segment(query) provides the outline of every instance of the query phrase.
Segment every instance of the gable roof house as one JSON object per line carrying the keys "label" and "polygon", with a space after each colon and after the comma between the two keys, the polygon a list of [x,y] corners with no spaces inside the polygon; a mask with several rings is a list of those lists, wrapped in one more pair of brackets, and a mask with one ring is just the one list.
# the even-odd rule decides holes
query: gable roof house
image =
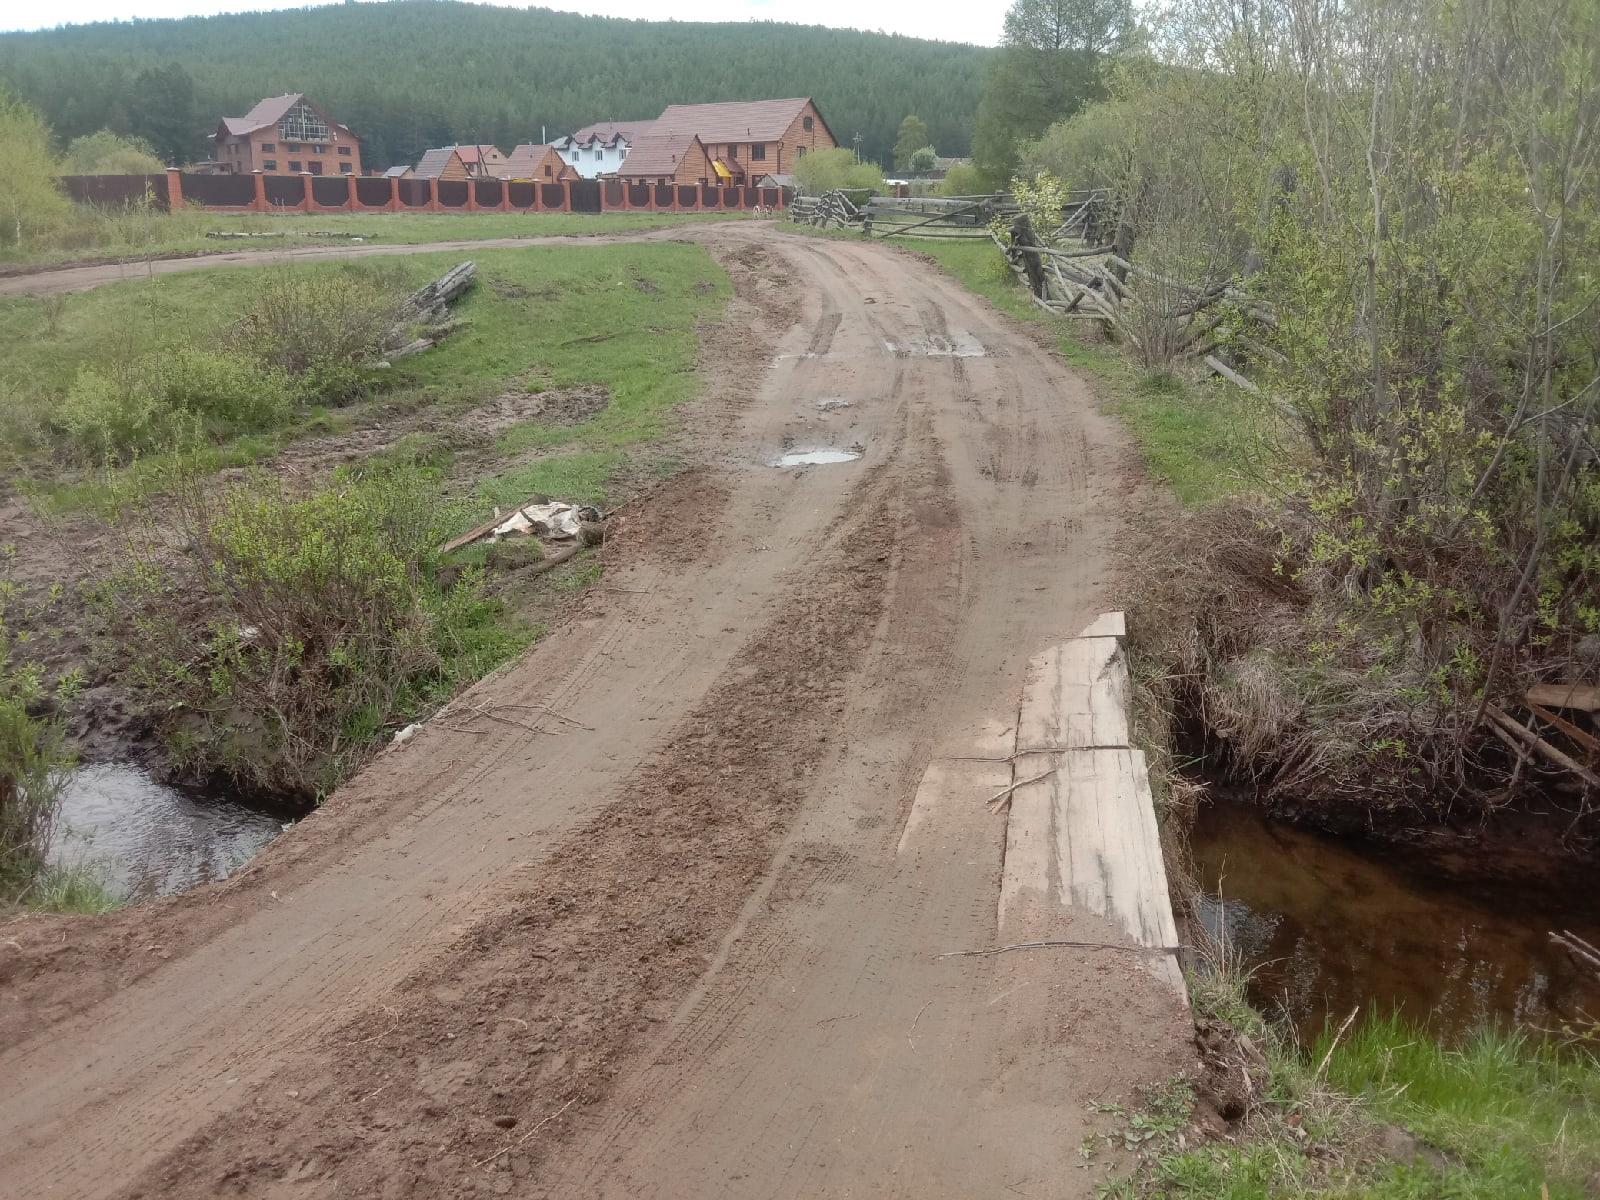
{"label": "gable roof house", "polygon": [[352,133],[301,94],[288,94],[259,101],[244,117],[222,117],[213,135],[213,158],[219,173],[284,175],[361,174],[360,142]]}
{"label": "gable roof house", "polygon": [[810,98],[681,105],[668,107],[654,123],[653,135],[695,136],[704,148],[716,183],[742,184],[759,175],[790,173],[796,160],[813,149],[836,147],[837,141]]}
{"label": "gable roof house", "polygon": [[649,133],[654,123],[649,120],[635,121],[605,121],[586,126],[572,135],[558,139],[553,143],[558,153],[582,178],[593,178],[616,173],[625,161],[633,146]]}
{"label": "gable roof house", "polygon": [[506,163],[506,155],[493,145],[458,145],[454,147],[464,167],[472,178],[498,178],[500,168]]}
{"label": "gable roof house", "polygon": [[629,152],[617,174],[622,179],[637,182],[690,185],[709,183],[713,176],[712,166],[704,146],[696,135],[653,132],[643,137]]}
{"label": "gable roof house", "polygon": [[539,182],[556,182],[580,178],[580,174],[564,160],[553,144],[519,144],[498,168],[496,174],[498,178],[509,180],[529,180]]}
{"label": "gable roof house", "polygon": [[427,150],[414,168],[412,177],[422,179],[458,180],[463,181],[470,179],[471,175],[459,156],[458,147],[450,146]]}

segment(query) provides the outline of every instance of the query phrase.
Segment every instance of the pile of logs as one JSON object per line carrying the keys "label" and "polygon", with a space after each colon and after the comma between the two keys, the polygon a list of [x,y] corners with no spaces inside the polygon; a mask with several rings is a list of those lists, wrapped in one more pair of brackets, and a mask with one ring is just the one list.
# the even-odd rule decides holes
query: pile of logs
{"label": "pile of logs", "polygon": [[[468,260],[453,267],[443,275],[413,293],[401,306],[400,319],[391,329],[385,344],[386,357],[391,360],[431,348],[448,330],[452,306],[475,284],[476,268],[474,261]],[[424,335],[413,338],[410,333],[416,325],[425,327]]]}
{"label": "pile of logs", "polygon": [[789,213],[791,221],[823,228],[835,227],[842,228],[859,225],[862,220],[862,215],[843,190],[832,190],[818,197],[797,197],[790,206]]}

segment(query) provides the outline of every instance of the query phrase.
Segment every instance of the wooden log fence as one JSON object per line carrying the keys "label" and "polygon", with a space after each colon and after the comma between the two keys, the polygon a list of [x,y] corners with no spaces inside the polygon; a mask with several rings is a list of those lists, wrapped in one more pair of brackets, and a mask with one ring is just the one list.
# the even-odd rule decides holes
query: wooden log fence
{"label": "wooden log fence", "polygon": [[1132,257],[1137,225],[1126,208],[1111,221],[1104,195],[1096,194],[1076,200],[1047,238],[1041,240],[1026,216],[1018,216],[1005,240],[990,228],[987,232],[1038,308],[1060,316],[1094,321],[1153,363],[1186,356],[1202,362],[1216,374],[1247,391],[1260,392],[1260,386],[1244,373],[1248,360],[1283,362],[1283,356],[1270,345],[1270,339],[1232,328],[1224,345],[1217,335],[1225,320],[1272,329],[1277,324],[1268,304],[1241,289],[1233,279],[1189,282],[1139,264]]}

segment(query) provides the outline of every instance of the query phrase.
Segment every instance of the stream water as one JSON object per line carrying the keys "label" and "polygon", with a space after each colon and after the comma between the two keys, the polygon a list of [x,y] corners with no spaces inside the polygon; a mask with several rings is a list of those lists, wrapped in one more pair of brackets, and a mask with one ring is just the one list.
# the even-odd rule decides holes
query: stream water
{"label": "stream water", "polygon": [[1600,1018],[1600,983],[1547,938],[1550,930],[1568,929],[1600,945],[1600,908],[1592,894],[1557,887],[1539,875],[1467,885],[1426,872],[1407,851],[1358,847],[1266,820],[1255,805],[1219,800],[1203,807],[1190,842],[1206,897],[1199,906],[1200,919],[1253,969],[1251,999],[1268,1012],[1288,1014],[1306,1041],[1357,1006],[1399,1011],[1449,1041],[1485,1025],[1554,1028],[1585,1013]]}
{"label": "stream water", "polygon": [[283,828],[283,818],[225,801],[198,797],[158,783],[136,767],[114,764],[93,764],[74,770],[62,794],[48,855],[53,865],[89,865],[117,897],[134,902],[175,893],[208,881],[223,878],[246,862]]}

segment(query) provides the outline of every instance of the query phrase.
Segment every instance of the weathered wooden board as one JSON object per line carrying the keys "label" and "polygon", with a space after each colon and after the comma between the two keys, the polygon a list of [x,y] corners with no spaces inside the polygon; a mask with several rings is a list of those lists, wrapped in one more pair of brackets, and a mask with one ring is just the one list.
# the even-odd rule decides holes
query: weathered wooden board
{"label": "weathered wooden board", "polygon": [[1122,613],[1107,613],[1090,625],[1083,636],[1038,654],[1030,664],[1020,714],[1013,782],[1023,784],[1011,795],[999,909],[1002,930],[1009,917],[1040,911],[1041,902],[1082,908],[1109,919],[1136,944],[1149,948],[1148,968],[1184,996],[1185,988],[1176,957],[1178,939],[1144,754],[1130,744],[1127,711],[1130,690]]}
{"label": "weathered wooden board", "polygon": [[1539,684],[1529,688],[1526,697],[1527,703],[1555,709],[1571,709],[1590,712],[1600,712],[1600,687],[1560,684]]}
{"label": "weathered wooden board", "polygon": [[1027,671],[1017,743],[1018,750],[1053,749],[1082,749],[1129,745],[1127,712],[1130,684],[1126,653],[1119,636],[1085,636],[1058,645],[1034,657]]}

